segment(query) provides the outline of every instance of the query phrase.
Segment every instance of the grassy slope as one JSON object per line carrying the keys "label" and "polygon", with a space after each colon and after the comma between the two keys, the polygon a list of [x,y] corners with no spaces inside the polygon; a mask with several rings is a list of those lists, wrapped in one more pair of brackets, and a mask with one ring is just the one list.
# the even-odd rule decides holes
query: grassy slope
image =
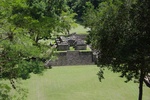
{"label": "grassy slope", "polygon": [[88,28],[86,28],[83,26],[79,24],[78,23],[76,28],[72,28],[70,31],[70,33],[72,33],[76,32],[78,34],[88,34],[87,31],[89,31]]}
{"label": "grassy slope", "polygon": [[[86,66],[79,66],[57,67],[50,69],[49,69],[45,72],[43,76],[36,75],[32,75],[32,78],[26,81],[24,81],[25,85],[29,88],[29,92],[28,99],[26,100],[137,100],[138,94],[138,84],[132,83],[134,82],[124,83],[125,79],[119,78],[119,74],[115,74],[107,70],[105,72],[105,79],[100,83],[98,79],[97,75],[96,75],[99,69],[96,66],[92,65],[88,65]],[[144,91],[143,100],[149,100],[150,97],[149,92],[150,94],[150,89],[145,86],[144,87]]]}

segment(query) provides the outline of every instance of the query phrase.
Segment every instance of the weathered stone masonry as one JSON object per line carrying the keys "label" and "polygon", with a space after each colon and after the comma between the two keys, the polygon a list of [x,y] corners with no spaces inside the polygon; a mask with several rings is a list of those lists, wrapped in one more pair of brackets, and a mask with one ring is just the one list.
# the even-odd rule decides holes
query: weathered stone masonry
{"label": "weathered stone masonry", "polygon": [[54,61],[50,61],[49,63],[53,66],[59,66],[74,65],[84,65],[93,64],[92,57],[92,52],[90,51],[68,51],[64,52],[60,52],[57,54],[58,58],[58,59]]}
{"label": "weathered stone masonry", "polygon": [[[56,43],[56,47],[58,51],[56,57],[57,55],[57,59],[53,61],[51,60],[47,61],[45,65],[48,66],[58,66],[75,65],[85,65],[94,64],[93,57],[94,59],[93,52],[91,51],[86,51],[87,47],[87,44],[85,43],[86,35],[79,35],[75,33],[74,33],[72,34],[71,34],[65,37],[66,36],[61,36],[57,37],[55,43]],[[69,50],[71,46],[72,47],[76,50],[71,51]]]}

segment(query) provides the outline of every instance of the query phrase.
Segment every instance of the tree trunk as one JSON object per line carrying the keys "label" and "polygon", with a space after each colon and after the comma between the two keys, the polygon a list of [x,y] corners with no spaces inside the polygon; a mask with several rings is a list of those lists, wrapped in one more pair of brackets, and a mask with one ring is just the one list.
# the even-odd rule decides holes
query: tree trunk
{"label": "tree trunk", "polygon": [[139,96],[138,100],[142,100],[143,91],[143,87],[144,75],[145,77],[144,72],[142,67],[140,71],[141,73],[140,74],[140,78],[139,83],[140,81],[139,86]]}
{"label": "tree trunk", "polygon": [[35,43],[38,44],[39,39],[39,35],[37,34],[35,37]]}
{"label": "tree trunk", "polygon": [[67,29],[67,33],[69,36],[70,32],[69,29]]}

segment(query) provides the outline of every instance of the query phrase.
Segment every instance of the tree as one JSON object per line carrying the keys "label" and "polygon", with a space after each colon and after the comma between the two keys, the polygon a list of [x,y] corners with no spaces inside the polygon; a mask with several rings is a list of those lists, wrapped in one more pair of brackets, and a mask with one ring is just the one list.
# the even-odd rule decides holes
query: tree
{"label": "tree", "polygon": [[[140,2],[140,0],[129,0],[124,1],[112,0],[107,0],[106,2],[102,2],[99,6],[99,8],[95,13],[95,15],[88,15],[91,16],[96,16],[97,20],[91,21],[89,25],[88,22],[88,18],[86,21],[86,25],[92,27],[91,30],[91,42],[93,46],[93,48],[98,49],[100,53],[98,55],[98,64],[102,69],[106,67],[110,69],[114,72],[120,72],[122,73],[121,77],[126,77],[128,82],[129,81],[133,79],[132,78],[138,79],[139,81],[139,96],[138,100],[142,100],[143,88],[143,82],[145,75],[147,75],[150,71],[150,55],[149,57],[150,49],[150,22],[150,13],[149,15],[150,11],[148,8],[150,7],[150,2],[147,0]],[[99,74],[102,78],[103,76],[103,72],[104,71],[100,70]],[[90,24],[92,23],[93,25]]]}
{"label": "tree", "polygon": [[70,34],[70,30],[71,28],[75,28],[77,25],[74,18],[76,14],[76,13],[62,12],[61,16],[60,17],[60,29],[59,27],[60,32],[64,32],[64,33],[69,35]]}
{"label": "tree", "polygon": [[[45,60],[50,58],[52,54],[52,49],[48,46],[40,43],[39,40],[50,39],[53,31],[57,31],[57,26],[59,26],[58,21],[59,23],[59,12],[62,12],[63,9],[59,9],[59,8],[63,8],[61,4],[63,0],[59,0],[59,2],[47,0],[1,0],[0,3],[0,82],[3,82],[3,80],[9,80],[12,87],[14,89],[20,94],[22,94],[22,98],[15,98],[18,99],[25,99],[23,94],[19,92],[24,92],[24,90],[23,90],[16,85],[18,81],[18,79],[26,79],[30,78],[30,73],[32,73],[39,74],[43,72],[44,68],[43,64]],[[12,99],[9,94],[10,90],[10,86],[4,83],[0,83],[0,89],[1,87],[0,94],[2,96],[0,99],[7,100],[8,100]]]}
{"label": "tree", "polygon": [[50,3],[48,1],[40,0],[27,0],[27,3],[26,1],[23,5],[21,1],[19,2],[15,2],[15,5],[11,6],[13,7],[13,12],[12,19],[11,21],[18,27],[25,28],[29,30],[29,35],[30,35],[32,39],[35,43],[37,45],[39,40],[44,39],[50,39],[52,31],[54,31],[56,26],[57,26],[58,21],[56,16],[53,15],[55,15],[54,11],[48,10],[53,8],[48,6],[54,3]]}
{"label": "tree", "polygon": [[100,3],[104,0],[68,0],[67,5],[68,3],[68,5],[73,11],[73,12],[77,14],[76,19],[80,21],[82,21],[82,17],[86,11],[86,9],[90,6],[86,5],[90,3],[93,5],[94,9],[98,8],[99,3]]}

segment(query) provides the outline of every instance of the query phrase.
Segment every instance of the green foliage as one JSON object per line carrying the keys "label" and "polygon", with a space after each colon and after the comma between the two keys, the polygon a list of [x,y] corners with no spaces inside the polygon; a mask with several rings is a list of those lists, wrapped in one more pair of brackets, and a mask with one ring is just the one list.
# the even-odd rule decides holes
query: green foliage
{"label": "green foliage", "polygon": [[77,13],[77,16],[76,17],[78,21],[83,21],[82,18],[82,17],[88,8],[91,8],[92,5],[94,8],[94,9],[98,8],[99,4],[103,1],[105,0],[68,0],[67,5],[68,3],[68,5],[73,11],[73,12]]}
{"label": "green foliage", "polygon": [[60,32],[64,32],[66,34],[70,34],[71,27],[72,28],[78,27],[77,26],[77,25],[74,18],[76,14],[77,13],[63,12],[62,13],[60,17],[60,29],[59,27]]}
{"label": "green foliage", "polygon": [[70,46],[69,49],[70,51],[74,51],[75,50],[74,47]]}
{"label": "green foliage", "polygon": [[[43,64],[45,60],[50,58],[53,54],[53,49],[46,45],[39,42],[41,40],[50,39],[53,31],[58,31],[57,28],[59,25],[60,18],[61,12],[67,8],[63,8],[66,5],[59,5],[64,2],[61,0],[59,2],[53,1],[51,2],[47,0],[1,0],[0,3],[0,68],[1,72],[0,75],[1,75],[0,79],[4,79],[12,81],[11,82],[12,87],[18,92],[23,91],[20,87],[20,89],[16,86],[17,82],[14,82],[17,78],[26,79],[30,78],[30,73],[32,73],[39,74],[43,72],[44,68],[44,64]],[[5,91],[7,92],[3,92],[9,98],[9,95],[7,95],[9,91]],[[6,89],[7,87],[3,86],[2,91]],[[64,9],[56,9],[58,6],[58,8],[62,8]]]}
{"label": "green foliage", "polygon": [[[144,0],[143,2],[132,0],[129,3],[128,1],[108,0],[109,1],[102,2],[97,10],[91,14],[85,13],[89,16],[84,17],[86,26],[91,28],[91,30],[89,38],[93,46],[93,48],[99,50],[98,60],[98,64],[101,68],[106,67],[105,65],[114,72],[122,72],[122,77],[126,77],[128,82],[129,81],[133,78],[135,78],[139,79],[139,100],[142,100],[142,90],[143,82],[145,75],[149,73],[150,71],[150,56],[149,58],[150,48],[149,44],[150,42],[150,38],[149,34],[150,30],[149,25],[150,10],[145,10],[149,8],[150,4],[148,0]],[[96,20],[90,20],[93,19],[96,18]]]}
{"label": "green foliage", "polygon": [[37,60],[35,62],[33,58],[32,60],[28,61],[23,61],[19,62],[18,66],[22,66],[19,68],[18,69],[18,76],[24,78],[22,79],[26,79],[30,78],[30,77],[29,73],[33,72],[34,74],[38,74],[42,73],[43,69],[44,71],[43,63]]}
{"label": "green foliage", "polygon": [[11,100],[12,99],[9,95],[11,89],[8,85],[4,84],[0,84],[0,89],[1,87],[0,92],[0,100]]}

